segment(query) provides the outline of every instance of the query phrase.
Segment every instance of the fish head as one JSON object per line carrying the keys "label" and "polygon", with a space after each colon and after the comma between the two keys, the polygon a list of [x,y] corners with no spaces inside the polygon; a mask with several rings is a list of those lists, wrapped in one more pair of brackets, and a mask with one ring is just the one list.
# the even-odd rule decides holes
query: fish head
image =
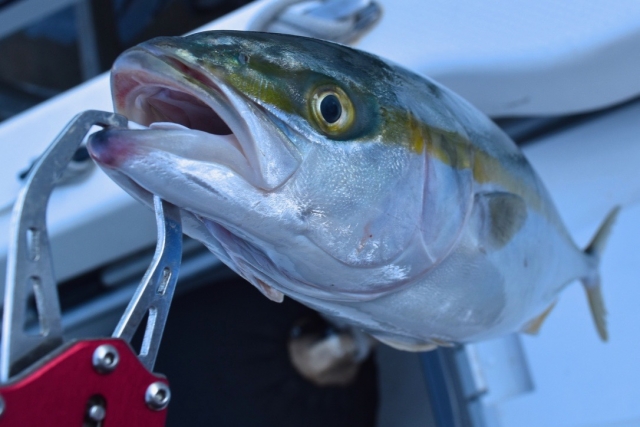
{"label": "fish head", "polygon": [[[116,183],[150,206],[153,193],[182,209],[186,232],[207,245],[222,261],[270,296],[285,294],[344,300],[370,299],[408,284],[443,257],[452,244],[452,238],[429,239],[439,223],[424,218],[429,190],[430,158],[425,150],[428,131],[415,112],[417,103],[411,100],[413,90],[429,91],[375,56],[323,41],[286,35],[223,31],[200,33],[186,37],[160,37],[128,50],[115,61],[111,77],[115,110],[146,129],[109,129],[93,135],[89,143],[90,154]],[[441,211],[440,217],[460,217]]]}

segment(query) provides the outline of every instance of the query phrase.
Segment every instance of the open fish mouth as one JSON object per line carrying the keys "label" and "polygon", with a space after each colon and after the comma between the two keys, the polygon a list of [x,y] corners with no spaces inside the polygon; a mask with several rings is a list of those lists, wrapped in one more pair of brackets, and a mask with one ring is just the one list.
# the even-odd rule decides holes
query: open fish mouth
{"label": "open fish mouth", "polygon": [[142,149],[163,151],[192,162],[217,164],[228,168],[259,190],[272,191],[288,180],[300,164],[299,154],[278,128],[278,119],[231,87],[209,70],[204,70],[196,63],[189,63],[166,50],[151,43],[146,43],[128,51],[117,60],[112,70],[112,90],[116,112],[149,129],[119,130],[107,130],[88,144],[90,152],[96,161],[107,168],[117,170],[128,154]]}

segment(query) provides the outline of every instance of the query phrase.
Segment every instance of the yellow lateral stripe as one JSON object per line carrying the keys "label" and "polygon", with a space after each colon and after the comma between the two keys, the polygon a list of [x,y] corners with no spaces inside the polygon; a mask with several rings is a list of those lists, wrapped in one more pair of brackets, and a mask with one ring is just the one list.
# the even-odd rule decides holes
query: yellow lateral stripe
{"label": "yellow lateral stripe", "polygon": [[543,203],[537,191],[512,175],[502,164],[500,160],[481,150],[457,133],[441,131],[436,129],[429,129],[430,138],[427,139],[427,152],[434,157],[446,164],[456,169],[471,169],[475,181],[481,184],[490,182],[500,185],[507,191],[522,197],[530,207],[538,211],[543,212]]}
{"label": "yellow lateral stripe", "polygon": [[431,138],[429,132],[423,132],[423,127],[419,124],[414,115],[409,112],[408,114],[411,133],[410,135],[411,141],[410,146],[412,151],[419,154],[423,152],[425,148],[425,140],[426,138],[427,145],[431,144]]}

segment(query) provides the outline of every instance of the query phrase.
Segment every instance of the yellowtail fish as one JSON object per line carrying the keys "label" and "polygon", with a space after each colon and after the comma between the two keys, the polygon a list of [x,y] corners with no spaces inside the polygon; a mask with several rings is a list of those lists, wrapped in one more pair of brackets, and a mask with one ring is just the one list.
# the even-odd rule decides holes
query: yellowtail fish
{"label": "yellowtail fish", "polygon": [[544,187],[518,147],[484,115],[454,93],[435,82],[372,55],[324,41],[286,35],[224,31],[155,39],[130,49],[118,58],[111,73],[115,110],[147,128],[134,130],[108,130],[95,134],[89,144],[90,153],[107,174],[134,197],[152,207],[152,193],[181,208],[187,234],[203,242],[215,255],[275,302],[286,295],[334,319],[348,323],[397,348],[418,351],[452,343],[471,342],[523,330],[536,331],[562,291],[574,279],[583,281],[600,337],[607,339],[598,268],[601,252],[617,211],[613,210],[584,252],[573,243]]}

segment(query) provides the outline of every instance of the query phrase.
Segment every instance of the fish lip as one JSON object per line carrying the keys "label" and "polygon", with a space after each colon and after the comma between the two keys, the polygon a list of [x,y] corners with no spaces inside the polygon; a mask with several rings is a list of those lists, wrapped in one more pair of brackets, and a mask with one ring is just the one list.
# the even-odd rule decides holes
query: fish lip
{"label": "fish lip", "polygon": [[[145,87],[157,86],[191,96],[210,108],[213,115],[217,116],[230,130],[238,144],[237,148],[256,172],[257,179],[242,176],[261,190],[272,191],[286,183],[294,174],[293,172],[276,185],[268,185],[260,180],[260,176],[257,157],[260,148],[249,126],[241,113],[246,105],[251,104],[254,111],[271,118],[275,118],[263,107],[235,90],[212,72],[193,62],[188,62],[173,53],[151,43],[147,42],[130,49],[116,60],[112,70],[111,83],[115,109],[130,120],[148,126],[152,121],[145,119],[144,113],[139,110],[137,115],[131,101],[131,95]],[[146,63],[150,63],[152,67],[145,67]]]}

